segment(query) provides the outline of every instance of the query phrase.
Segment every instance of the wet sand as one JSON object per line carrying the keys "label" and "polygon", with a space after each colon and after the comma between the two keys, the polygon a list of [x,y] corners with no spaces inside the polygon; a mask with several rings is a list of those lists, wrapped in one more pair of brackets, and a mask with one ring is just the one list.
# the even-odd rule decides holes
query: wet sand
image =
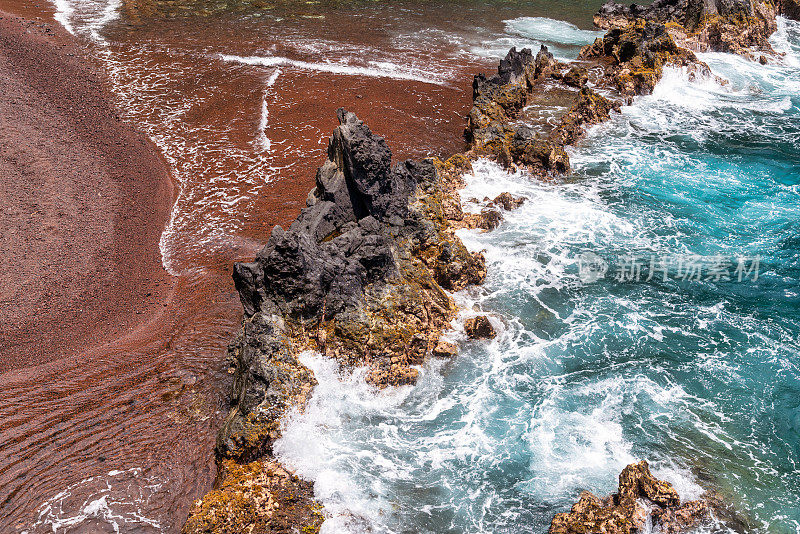
{"label": "wet sand", "polygon": [[148,139],[121,121],[100,78],[72,38],[54,22],[23,19],[0,10],[0,229],[0,372],[41,364],[82,352],[125,335],[164,306],[164,300],[173,287],[173,279],[163,270],[158,243],[173,202],[173,187],[167,167]]}

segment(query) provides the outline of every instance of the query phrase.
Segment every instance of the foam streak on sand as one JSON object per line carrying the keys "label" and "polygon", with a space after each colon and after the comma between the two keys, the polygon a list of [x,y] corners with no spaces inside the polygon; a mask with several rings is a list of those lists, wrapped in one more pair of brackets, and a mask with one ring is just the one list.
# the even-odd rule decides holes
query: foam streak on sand
{"label": "foam streak on sand", "polygon": [[119,11],[122,5],[122,0],[53,0],[56,11],[54,17],[71,35],[81,35],[89,38],[96,43],[103,46],[108,45],[107,41],[101,33],[105,25],[119,18]]}
{"label": "foam streak on sand", "polygon": [[271,149],[271,140],[266,136],[266,131],[269,121],[269,112],[268,101],[269,89],[274,85],[281,73],[280,69],[276,68],[270,75],[267,81],[262,100],[261,113],[258,127],[258,131],[255,142],[257,147],[262,151],[267,152]]}
{"label": "foam streak on sand", "polygon": [[264,57],[256,56],[243,57],[234,55],[220,54],[221,59],[228,62],[234,62],[249,65],[258,65],[268,67],[284,66],[334,74],[396,79],[401,80],[416,81],[429,84],[446,85],[446,81],[440,78],[436,74],[424,72],[414,68],[406,67],[383,61],[379,64],[368,63],[368,66],[351,65],[346,63],[307,62],[284,57],[268,56]]}

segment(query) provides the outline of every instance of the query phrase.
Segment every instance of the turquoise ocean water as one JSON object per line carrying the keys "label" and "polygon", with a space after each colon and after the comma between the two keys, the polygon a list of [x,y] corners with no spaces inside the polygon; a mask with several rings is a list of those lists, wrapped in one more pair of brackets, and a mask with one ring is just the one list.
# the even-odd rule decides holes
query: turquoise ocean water
{"label": "turquoise ocean water", "polygon": [[[545,532],[554,513],[567,510],[582,489],[604,494],[614,491],[618,472],[628,463],[644,458],[688,500],[713,489],[738,512],[721,518],[717,531],[800,533],[800,276],[800,25],[782,20],[772,42],[783,57],[767,67],[726,54],[700,55],[727,86],[670,69],[652,96],[640,98],[609,123],[595,128],[571,153],[576,176],[565,184],[541,184],[521,174],[510,175],[489,162],[480,162],[461,197],[483,199],[507,190],[529,199],[494,232],[461,234],[470,249],[485,251],[490,271],[486,286],[456,295],[465,309],[453,335],[462,352],[455,361],[430,363],[417,387],[376,393],[360,383],[360,372],[345,376],[316,354],[304,356],[321,381],[307,413],[293,416],[277,449],[282,460],[316,482],[317,495],[335,515],[324,525],[328,532]],[[493,342],[466,342],[460,330],[460,320],[478,312],[491,314],[500,334]],[[581,276],[581,261],[594,253],[609,265],[605,275],[594,281]],[[524,28],[530,39],[559,41],[540,24]],[[648,276],[651,261],[668,269]],[[630,274],[633,264],[642,267],[638,281]]]}

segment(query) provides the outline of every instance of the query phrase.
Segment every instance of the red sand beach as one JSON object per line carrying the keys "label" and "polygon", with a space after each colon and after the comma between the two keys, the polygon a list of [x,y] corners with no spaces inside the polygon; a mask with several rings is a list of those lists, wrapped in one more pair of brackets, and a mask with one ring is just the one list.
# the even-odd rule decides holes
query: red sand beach
{"label": "red sand beach", "polygon": [[168,169],[146,138],[120,121],[100,80],[79,49],[56,23],[28,20],[0,11],[0,223],[3,234],[0,251],[0,371],[44,363],[114,339],[132,329],[160,307],[173,282],[162,266],[158,240],[169,215],[174,195]]}

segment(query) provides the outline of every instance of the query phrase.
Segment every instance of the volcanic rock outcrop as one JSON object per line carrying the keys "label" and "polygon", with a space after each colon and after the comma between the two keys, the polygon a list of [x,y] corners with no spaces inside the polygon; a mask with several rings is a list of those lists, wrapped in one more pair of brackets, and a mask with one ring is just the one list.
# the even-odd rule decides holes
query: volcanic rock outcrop
{"label": "volcanic rock outcrop", "polygon": [[[264,462],[271,462],[272,444],[281,434],[281,419],[291,407],[302,407],[315,383],[314,375],[296,357],[304,349],[315,349],[340,362],[343,367],[369,366],[367,381],[379,387],[414,383],[419,373],[414,367],[433,354],[451,358],[455,347],[438,339],[457,311],[447,291],[482,282],[487,272],[482,254],[469,252],[454,234],[444,206],[455,190],[430,160],[391,165],[392,154],[383,138],[374,135],[354,114],[338,110],[339,125],[329,141],[328,159],[319,170],[306,206],[287,231],[276,226],[268,242],[252,263],[235,264],[234,279],[245,313],[242,330],[228,348],[233,377],[232,408],[218,438],[217,453],[222,468],[221,486],[197,503],[183,532],[240,532],[238,516],[247,512],[255,525],[275,524],[273,514],[290,507],[301,523],[295,527],[316,529],[318,514],[308,491],[290,474],[264,471]],[[253,499],[264,504],[256,509],[243,505]],[[250,484],[239,480],[254,473]],[[302,500],[287,501],[289,494]],[[447,168],[455,169],[457,158]]]}
{"label": "volcanic rock outcrop", "polygon": [[661,532],[672,534],[688,531],[697,527],[711,519],[709,504],[705,500],[689,501],[681,504],[679,495],[672,485],[653,476],[646,461],[626,466],[619,476],[618,492],[602,499],[589,492],[583,492],[579,500],[572,508],[570,512],[557,514],[554,518],[549,529],[549,534],[584,534],[593,533],[616,534],[632,534],[645,531],[648,518]]}
{"label": "volcanic rock outcrop", "polygon": [[[338,111],[339,124],[329,142],[328,159],[320,168],[306,206],[288,230],[277,227],[253,262],[236,264],[233,277],[245,311],[242,329],[229,346],[230,369],[233,376],[232,408],[219,434],[216,451],[221,473],[216,489],[196,503],[184,533],[317,532],[322,517],[308,485],[273,462],[272,445],[281,436],[281,421],[290,408],[302,408],[315,384],[314,375],[297,357],[310,348],[337,360],[343,367],[368,366],[367,381],[378,387],[415,383],[419,373],[415,367],[429,357],[455,357],[456,346],[440,337],[458,311],[449,293],[483,281],[487,272],[483,255],[469,252],[453,231],[464,227],[490,230],[499,225],[504,211],[518,207],[522,201],[503,193],[478,213],[464,214],[458,192],[475,158],[490,157],[508,168],[522,168],[539,179],[569,173],[570,165],[565,147],[578,141],[589,126],[605,121],[636,95],[650,94],[668,65],[683,67],[695,75],[710,76],[708,67],[680,45],[678,27],[685,29],[691,10],[703,4],[696,28],[710,28],[710,0],[657,0],[651,8],[605,6],[596,22],[610,28],[607,34],[582,50],[576,64],[559,63],[543,45],[535,57],[529,49],[511,49],[494,76],[477,75],[473,82],[473,101],[465,133],[469,149],[444,161],[436,159],[394,164],[389,147],[352,113]],[[681,505],[670,485],[652,478],[646,463],[627,467],[621,476],[619,493],[605,500],[585,493],[569,513],[556,515],[551,533],[632,533],[648,515],[666,532],[679,532],[707,516],[708,507],[702,500]],[[492,325],[485,317],[464,326],[475,337],[492,337]],[[744,20],[759,19],[759,4],[750,4]],[[713,0],[719,16],[721,3],[738,6],[743,0]],[[552,116],[537,115],[536,107],[556,110]],[[638,505],[640,498],[649,501],[649,510]],[[759,25],[754,34],[768,30]]]}
{"label": "volcanic rock outcrop", "polygon": [[[711,76],[710,69],[690,51],[677,45],[663,23],[640,19],[619,17],[626,24],[614,28],[581,51],[578,64],[567,64],[557,61],[543,44],[534,58],[532,50],[512,48],[499,65],[497,74],[488,78],[482,74],[475,76],[473,83],[473,105],[469,113],[465,136],[470,146],[466,158],[491,157],[507,168],[521,167],[540,177],[567,174],[571,169],[565,147],[578,141],[589,126],[608,120],[612,113],[637,95],[649,94],[661,78],[665,66],[685,67],[694,75]],[[536,104],[563,109],[556,124],[527,113],[528,107]]]}
{"label": "volcanic rock outcrop", "polygon": [[768,39],[776,29],[776,16],[780,13],[790,18],[796,18],[800,13],[795,0],[786,0],[775,3],[768,0],[656,0],[650,5],[624,5],[611,0],[604,4],[594,18],[595,25],[603,29],[622,28],[636,20],[644,20],[664,24],[675,41],[681,47],[700,52],[715,51],[736,53],[754,59],[759,58],[761,53],[773,53]]}

